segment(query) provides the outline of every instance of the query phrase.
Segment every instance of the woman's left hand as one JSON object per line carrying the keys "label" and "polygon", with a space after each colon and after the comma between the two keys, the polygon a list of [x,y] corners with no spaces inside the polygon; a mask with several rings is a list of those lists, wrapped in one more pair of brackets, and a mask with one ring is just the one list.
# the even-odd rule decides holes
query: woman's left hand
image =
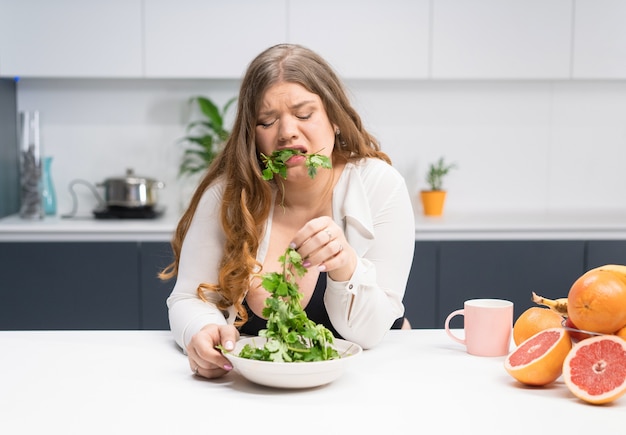
{"label": "woman's left hand", "polygon": [[356,253],[347,241],[341,228],[329,216],[323,216],[309,221],[296,233],[291,244],[303,258],[303,265],[308,268],[316,265],[321,272],[327,272],[333,281],[348,281],[352,276],[356,267],[357,260]]}

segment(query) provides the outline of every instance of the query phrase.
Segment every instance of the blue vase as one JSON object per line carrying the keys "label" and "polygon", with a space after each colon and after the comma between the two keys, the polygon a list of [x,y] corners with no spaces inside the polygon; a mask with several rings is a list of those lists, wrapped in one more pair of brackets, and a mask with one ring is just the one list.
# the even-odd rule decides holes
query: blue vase
{"label": "blue vase", "polygon": [[44,211],[45,215],[51,216],[56,215],[57,210],[57,206],[56,195],[52,178],[51,173],[51,169],[52,157],[44,157],[43,162],[42,191],[42,195]]}

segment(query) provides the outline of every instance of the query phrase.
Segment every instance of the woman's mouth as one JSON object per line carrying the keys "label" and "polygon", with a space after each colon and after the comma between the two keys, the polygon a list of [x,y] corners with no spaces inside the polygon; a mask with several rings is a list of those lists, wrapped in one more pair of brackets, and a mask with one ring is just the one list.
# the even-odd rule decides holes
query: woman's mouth
{"label": "woman's mouth", "polygon": [[294,166],[302,164],[305,161],[306,157],[304,154],[298,154],[289,158],[285,163],[289,166]]}
{"label": "woman's mouth", "polygon": [[306,149],[302,147],[285,148],[294,153],[294,154],[285,161],[285,164],[289,166],[295,166],[301,164],[305,161],[306,157]]}

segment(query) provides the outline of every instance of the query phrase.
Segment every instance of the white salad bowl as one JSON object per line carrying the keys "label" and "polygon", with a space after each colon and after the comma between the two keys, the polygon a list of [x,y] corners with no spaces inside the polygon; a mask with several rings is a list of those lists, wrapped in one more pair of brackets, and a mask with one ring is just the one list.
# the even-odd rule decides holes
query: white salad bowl
{"label": "white salad bowl", "polygon": [[345,340],[335,339],[333,345],[341,357],[333,360],[308,362],[272,362],[255,360],[244,358],[238,356],[242,348],[247,344],[261,349],[266,341],[265,337],[247,337],[239,340],[233,351],[224,353],[235,369],[244,377],[250,381],[261,385],[278,388],[308,388],[320,386],[330,383],[340,377],[351,362],[363,352],[361,346]]}

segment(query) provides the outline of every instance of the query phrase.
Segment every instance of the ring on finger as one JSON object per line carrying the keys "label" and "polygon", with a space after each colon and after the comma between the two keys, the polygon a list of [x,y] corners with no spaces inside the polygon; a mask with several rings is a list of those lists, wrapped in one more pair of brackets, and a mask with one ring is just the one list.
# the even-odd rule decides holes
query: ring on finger
{"label": "ring on finger", "polygon": [[196,366],[194,370],[193,371],[195,375],[197,375],[199,370],[199,366]]}
{"label": "ring on finger", "polygon": [[327,229],[324,230],[328,236],[329,239],[328,240],[329,243],[332,239],[332,233]]}

